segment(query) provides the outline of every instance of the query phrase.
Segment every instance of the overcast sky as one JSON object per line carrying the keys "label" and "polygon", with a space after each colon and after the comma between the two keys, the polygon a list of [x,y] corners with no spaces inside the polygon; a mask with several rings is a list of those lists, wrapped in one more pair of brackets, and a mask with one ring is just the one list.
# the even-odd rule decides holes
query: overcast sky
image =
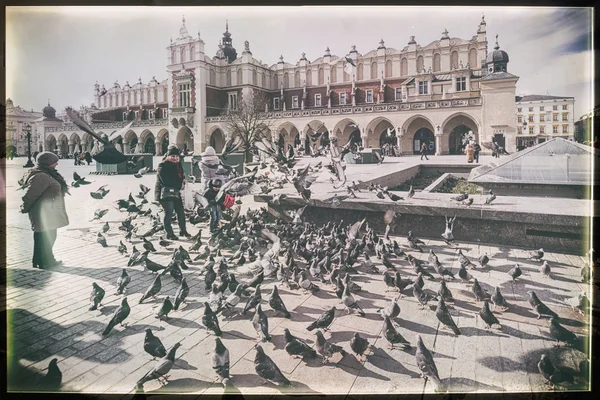
{"label": "overcast sky", "polygon": [[184,14],[189,33],[195,37],[200,30],[207,56],[215,56],[227,19],[234,46],[240,55],[247,39],[254,57],[269,65],[277,63],[281,54],[288,63],[296,64],[303,51],[311,61],[323,55],[327,45],[335,56],[348,54],[353,44],[362,55],[376,48],[381,38],[388,48],[402,49],[413,35],[420,45],[424,46],[440,38],[445,28],[451,37],[469,39],[475,34],[483,12],[487,23],[488,50],[492,51],[497,33],[500,47],[509,54],[508,71],[520,77],[517,86],[517,94],[545,94],[575,97],[575,119],[592,108],[592,60],[591,56],[592,14],[590,9],[481,7],[466,8],[414,7],[7,7],[7,96],[25,109],[41,110],[49,100],[59,112],[66,106],[90,105],[93,101],[93,89],[95,81],[109,88],[117,79],[122,86],[127,80],[133,85],[140,77],[146,84],[154,75],[159,82],[166,78],[167,50],[171,38],[177,38]]}

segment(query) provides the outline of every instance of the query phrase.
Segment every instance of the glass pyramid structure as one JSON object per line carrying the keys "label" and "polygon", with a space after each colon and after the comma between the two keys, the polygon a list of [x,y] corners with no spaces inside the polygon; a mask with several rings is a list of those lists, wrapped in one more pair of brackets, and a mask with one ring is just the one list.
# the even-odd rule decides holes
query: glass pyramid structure
{"label": "glass pyramid structure", "polygon": [[554,138],[537,145],[498,159],[493,162],[473,169],[469,176],[468,181],[474,183],[536,184],[561,185],[592,185],[592,156],[598,163],[596,150],[591,147],[561,138]]}

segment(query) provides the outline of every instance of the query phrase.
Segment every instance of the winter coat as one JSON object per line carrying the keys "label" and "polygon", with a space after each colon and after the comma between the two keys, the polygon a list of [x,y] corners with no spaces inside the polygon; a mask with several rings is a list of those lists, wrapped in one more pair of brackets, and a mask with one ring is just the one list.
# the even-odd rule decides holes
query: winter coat
{"label": "winter coat", "polygon": [[155,200],[160,201],[161,191],[163,186],[182,190],[185,177],[181,163],[175,163],[168,161],[164,161],[157,166],[157,179],[155,187]]}
{"label": "winter coat", "polygon": [[[229,178],[228,175],[218,174],[217,172],[219,169],[219,165],[223,165],[221,161],[216,157],[203,157],[199,164],[202,174],[202,189],[208,188],[208,184],[210,180],[216,178],[221,179],[223,183],[227,182]],[[222,169],[226,167],[222,167],[220,171],[226,172]]]}
{"label": "winter coat", "polygon": [[91,163],[92,161],[92,157],[90,153],[89,152],[85,152],[85,158],[86,162]]}
{"label": "winter coat", "polygon": [[48,174],[43,172],[38,172],[29,179],[30,184],[25,194],[22,198],[23,202],[22,208],[22,212],[29,214],[29,218],[31,222],[32,230],[36,232],[43,232],[57,229],[68,225],[69,221],[67,213],[63,194],[60,183]]}
{"label": "winter coat", "polygon": [[474,160],[474,156],[475,150],[473,145],[470,144],[466,146],[465,151],[467,158],[467,162],[471,162]]}

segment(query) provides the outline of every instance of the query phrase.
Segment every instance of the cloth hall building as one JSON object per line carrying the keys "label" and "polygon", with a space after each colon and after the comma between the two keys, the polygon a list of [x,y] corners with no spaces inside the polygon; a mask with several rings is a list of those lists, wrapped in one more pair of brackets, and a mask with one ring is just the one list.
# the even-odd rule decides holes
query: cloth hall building
{"label": "cloth hall building", "polygon": [[[109,134],[133,122],[130,130],[119,140],[125,153],[152,153],[162,156],[170,142],[198,154],[211,144],[219,153],[227,139],[224,112],[228,107],[234,107],[243,97],[261,91],[270,98],[264,116],[272,119],[271,138],[293,144],[304,143],[310,134],[321,133],[321,139],[337,137],[339,143],[344,144],[351,139],[362,142],[365,147],[379,147],[388,135],[395,137],[403,154],[417,153],[425,140],[436,154],[457,154],[466,134],[480,143],[496,141],[510,152],[516,149],[515,89],[518,77],[508,72],[509,55],[500,49],[497,35],[494,48],[489,53],[485,20],[483,16],[472,37],[467,39],[453,37],[445,30],[437,40],[422,46],[412,35],[406,45],[395,48],[386,46],[383,40],[372,50],[362,53],[352,45],[346,55],[336,56],[327,48],[322,56],[311,61],[302,53],[297,61],[287,62],[282,57],[273,65],[263,64],[254,57],[247,40],[240,55],[234,47],[228,25],[215,56],[205,54],[205,44],[199,35],[189,34],[184,18],[177,38],[167,48],[167,79],[160,81],[125,83],[122,87],[117,81],[108,89],[96,83],[94,90],[94,105],[79,110],[98,132]],[[48,106],[38,124],[38,132],[44,132],[43,142],[45,149],[68,153],[80,148],[90,148],[92,139],[71,124],[55,118],[53,108]]]}

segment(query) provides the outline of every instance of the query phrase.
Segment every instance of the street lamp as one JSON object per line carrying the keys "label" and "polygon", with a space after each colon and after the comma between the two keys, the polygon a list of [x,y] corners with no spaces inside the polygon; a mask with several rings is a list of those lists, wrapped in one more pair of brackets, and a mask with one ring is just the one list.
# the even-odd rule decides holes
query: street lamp
{"label": "street lamp", "polygon": [[26,168],[30,168],[34,166],[34,165],[31,159],[31,134],[32,126],[29,124],[25,124],[23,128],[24,131],[27,137],[28,148],[27,152],[28,156],[28,160],[24,166],[22,167]]}

